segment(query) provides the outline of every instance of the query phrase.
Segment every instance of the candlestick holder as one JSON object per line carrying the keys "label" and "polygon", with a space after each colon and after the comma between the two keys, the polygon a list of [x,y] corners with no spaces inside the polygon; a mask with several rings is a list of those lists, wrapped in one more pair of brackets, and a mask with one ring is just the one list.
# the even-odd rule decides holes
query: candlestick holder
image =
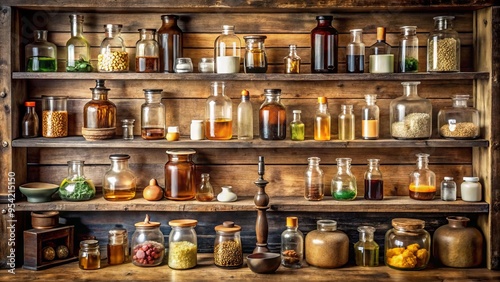
{"label": "candlestick holder", "polygon": [[254,183],[259,189],[257,193],[254,198],[254,202],[257,210],[256,229],[256,238],[257,240],[256,247],[253,251],[253,253],[257,253],[270,252],[267,246],[268,232],[268,224],[266,212],[269,207],[269,196],[265,193],[265,188],[269,182],[264,180],[265,168],[264,157],[259,155],[258,170],[259,179],[254,182]]}

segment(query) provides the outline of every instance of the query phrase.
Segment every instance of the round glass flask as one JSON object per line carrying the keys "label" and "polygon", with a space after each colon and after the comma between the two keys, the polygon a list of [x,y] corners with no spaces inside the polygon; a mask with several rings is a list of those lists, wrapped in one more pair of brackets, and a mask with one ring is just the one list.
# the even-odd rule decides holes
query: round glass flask
{"label": "round glass flask", "polygon": [[94,198],[96,191],[95,187],[92,180],[87,178],[84,174],[84,161],[68,161],[68,176],[61,182],[59,190],[59,195],[62,200],[73,201],[85,201]]}
{"label": "round glass flask", "polygon": [[26,70],[28,72],[57,72],[57,49],[56,45],[52,43],[47,41],[48,30],[34,30],[34,42],[27,44],[25,48]]}
{"label": "round glass flask", "polygon": [[169,159],[165,166],[165,198],[172,200],[188,200],[193,199],[196,195],[195,172],[195,165],[192,161],[192,156],[197,152],[188,148],[187,150],[166,150]]}
{"label": "round glass flask", "polygon": [[338,200],[354,200],[357,195],[357,187],[356,180],[355,176],[351,173],[351,158],[337,158],[337,174],[333,178],[331,182],[331,192],[333,199]]}
{"label": "round glass flask", "polygon": [[129,165],[128,161],[130,158],[130,156],[126,154],[113,154],[108,157],[111,161],[111,165],[109,170],[104,174],[102,191],[104,199],[112,201],[116,201],[129,200],[134,198],[136,193],[136,178],[132,170],[129,169]]}

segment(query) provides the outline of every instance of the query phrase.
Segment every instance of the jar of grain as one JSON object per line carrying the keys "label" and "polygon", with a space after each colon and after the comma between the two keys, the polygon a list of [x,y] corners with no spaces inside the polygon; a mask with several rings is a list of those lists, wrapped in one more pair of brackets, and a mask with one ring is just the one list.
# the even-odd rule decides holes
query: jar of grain
{"label": "jar of grain", "polygon": [[197,226],[197,220],[189,219],[180,219],[178,220],[172,220],[168,222],[172,229],[169,236],[169,243],[168,266],[171,268],[180,270],[194,268],[197,264],[197,235],[194,228]]}
{"label": "jar of grain", "polygon": [[149,215],[146,215],[144,222],[137,222],[135,225],[136,229],[131,240],[131,251],[132,263],[137,266],[145,267],[152,266],[156,266],[161,264],[164,258],[165,253],[164,238],[163,234],[160,229],[160,222],[156,222],[150,221]]}
{"label": "jar of grain", "polygon": [[101,43],[100,48],[100,53],[98,56],[98,72],[128,72],[129,68],[129,55],[126,49],[125,44],[121,36],[121,30],[123,26],[120,24],[104,24],[105,32],[105,37]]}
{"label": "jar of grain", "polygon": [[68,124],[67,97],[63,96],[58,97],[42,96],[42,137],[64,137],[68,136]]}
{"label": "jar of grain", "polygon": [[455,17],[451,16],[438,16],[433,18],[434,20],[434,31],[429,34],[427,41],[427,72],[460,72],[460,40],[457,32],[453,28],[453,21]]}
{"label": "jar of grain", "polygon": [[473,139],[479,137],[480,130],[479,121],[479,113],[477,109],[467,106],[467,102],[469,99],[469,95],[452,95],[452,107],[446,107],[440,110],[438,114],[438,127],[440,136],[449,139]]}
{"label": "jar of grain", "polygon": [[337,222],[333,220],[317,220],[317,230],[312,231],[307,234],[305,239],[306,261],[310,265],[322,268],[336,268],[342,266],[348,262],[349,252],[349,238],[344,232],[337,230]]}
{"label": "jar of grain", "polygon": [[240,235],[241,227],[235,224],[231,221],[226,221],[221,225],[215,227],[216,234],[214,246],[214,261],[216,266],[223,268],[238,268],[242,266],[243,262],[243,254]]}

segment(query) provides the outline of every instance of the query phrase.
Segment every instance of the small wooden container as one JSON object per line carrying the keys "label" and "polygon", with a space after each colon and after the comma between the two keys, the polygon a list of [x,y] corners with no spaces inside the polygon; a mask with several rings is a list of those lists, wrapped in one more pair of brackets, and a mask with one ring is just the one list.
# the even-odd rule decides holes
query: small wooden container
{"label": "small wooden container", "polygon": [[57,211],[44,211],[40,212],[31,212],[31,219],[32,227],[35,229],[48,229],[57,227],[59,222],[59,212]]}
{"label": "small wooden container", "polygon": [[117,128],[114,127],[110,128],[82,128],[82,134],[84,138],[88,141],[93,141],[109,139],[113,138],[116,134],[116,129]]}

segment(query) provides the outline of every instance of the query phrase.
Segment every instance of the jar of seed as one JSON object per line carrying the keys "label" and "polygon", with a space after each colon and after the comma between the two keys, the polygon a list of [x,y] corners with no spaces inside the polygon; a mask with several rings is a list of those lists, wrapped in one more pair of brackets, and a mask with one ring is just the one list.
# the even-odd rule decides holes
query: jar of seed
{"label": "jar of seed", "polygon": [[98,57],[98,72],[127,72],[129,69],[129,55],[127,51],[123,40],[121,36],[121,32],[122,26],[121,24],[104,24],[105,32],[105,38],[102,42],[100,46],[101,51]]}
{"label": "jar of seed", "polygon": [[178,220],[172,220],[168,222],[172,229],[169,236],[168,266],[171,268],[180,270],[194,268],[197,264],[197,235],[194,228],[197,226],[197,220],[191,219],[180,219]]}
{"label": "jar of seed", "polygon": [[453,28],[453,21],[455,17],[451,16],[438,16],[433,18],[434,20],[434,31],[430,33],[427,42],[427,72],[456,72],[460,71],[460,40],[457,32]]}
{"label": "jar of seed", "polygon": [[54,97],[46,96],[42,96],[42,137],[64,137],[68,136],[68,121],[67,100],[67,96]]}
{"label": "jar of seed", "polygon": [[216,266],[223,268],[238,268],[242,266],[243,262],[243,255],[240,235],[241,227],[237,225],[230,221],[226,221],[221,225],[215,227],[216,234],[214,246],[214,261]]}

